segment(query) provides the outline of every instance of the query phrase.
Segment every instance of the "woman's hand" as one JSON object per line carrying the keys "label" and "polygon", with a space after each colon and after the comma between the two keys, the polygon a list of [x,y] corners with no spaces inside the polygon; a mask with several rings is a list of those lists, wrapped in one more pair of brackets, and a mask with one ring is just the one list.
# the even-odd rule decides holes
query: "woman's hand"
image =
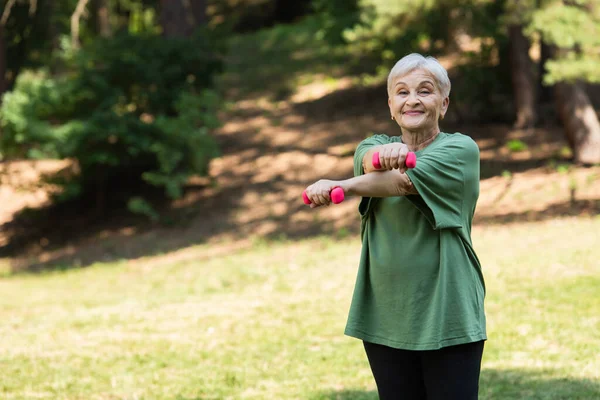
{"label": "woman's hand", "polygon": [[330,180],[326,180],[322,179],[307,187],[305,191],[307,196],[311,202],[310,207],[315,208],[321,206],[328,206],[331,204],[331,200],[330,193],[332,189],[336,187],[341,186],[341,182]]}
{"label": "woman's hand", "polygon": [[407,168],[405,163],[406,157],[409,151],[408,146],[402,143],[392,143],[380,146],[379,147],[379,159],[381,166],[380,171],[398,169],[402,173],[406,172]]}

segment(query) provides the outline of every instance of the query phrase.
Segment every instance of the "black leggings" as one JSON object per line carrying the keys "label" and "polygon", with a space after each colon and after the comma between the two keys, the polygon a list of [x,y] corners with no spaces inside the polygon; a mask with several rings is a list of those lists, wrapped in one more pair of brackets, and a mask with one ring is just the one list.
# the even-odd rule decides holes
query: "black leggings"
{"label": "black leggings", "polygon": [[484,345],[484,341],[471,343],[446,347],[438,350],[418,351],[402,350],[368,342],[364,342],[365,349],[381,400],[478,400],[479,379],[481,363]]}

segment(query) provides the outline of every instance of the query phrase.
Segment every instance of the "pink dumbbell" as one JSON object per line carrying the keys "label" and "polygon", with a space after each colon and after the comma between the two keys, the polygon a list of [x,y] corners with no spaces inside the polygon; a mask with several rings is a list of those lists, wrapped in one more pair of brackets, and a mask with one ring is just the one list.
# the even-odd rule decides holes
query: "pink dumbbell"
{"label": "pink dumbbell", "polygon": [[[408,152],[408,153],[405,160],[405,165],[409,168],[415,168],[416,164],[416,154],[413,152]],[[372,163],[375,168],[376,169],[380,169],[381,167],[379,156],[379,152],[375,152],[373,155],[372,159]]]}
{"label": "pink dumbbell", "polygon": [[[334,204],[338,204],[344,201],[345,195],[343,189],[340,187],[336,187],[331,190],[330,195],[331,199]],[[312,203],[311,202],[307,195],[305,191],[304,191],[302,195],[304,203],[308,205]]]}

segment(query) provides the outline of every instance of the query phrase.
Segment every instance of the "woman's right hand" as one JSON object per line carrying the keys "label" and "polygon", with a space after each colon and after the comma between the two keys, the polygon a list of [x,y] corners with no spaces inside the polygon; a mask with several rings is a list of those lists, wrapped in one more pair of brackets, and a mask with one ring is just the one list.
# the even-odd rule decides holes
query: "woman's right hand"
{"label": "woman's right hand", "polygon": [[378,147],[379,155],[379,159],[381,166],[379,170],[383,171],[388,170],[398,169],[403,174],[407,169],[405,162],[406,157],[409,152],[408,146],[402,143],[391,143],[379,146]]}
{"label": "woman's right hand", "polygon": [[337,181],[322,179],[309,186],[305,190],[306,195],[310,202],[310,207],[314,208],[322,206],[329,206],[332,202],[330,192],[336,187],[340,186],[340,183]]}

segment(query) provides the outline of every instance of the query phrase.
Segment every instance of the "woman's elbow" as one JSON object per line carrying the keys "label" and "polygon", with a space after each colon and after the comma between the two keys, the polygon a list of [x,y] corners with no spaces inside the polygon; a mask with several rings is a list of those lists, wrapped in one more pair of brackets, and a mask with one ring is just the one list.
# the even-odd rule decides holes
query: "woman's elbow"
{"label": "woman's elbow", "polygon": [[397,196],[403,196],[413,194],[419,194],[416,190],[409,177],[404,173],[400,173],[399,171],[395,170],[396,173],[394,175],[393,182],[395,194]]}
{"label": "woman's elbow", "polygon": [[396,196],[401,196],[405,194],[405,185],[406,187],[404,174],[396,170],[392,170],[394,171],[390,171],[392,176],[392,182],[391,180],[393,191],[393,195]]}

